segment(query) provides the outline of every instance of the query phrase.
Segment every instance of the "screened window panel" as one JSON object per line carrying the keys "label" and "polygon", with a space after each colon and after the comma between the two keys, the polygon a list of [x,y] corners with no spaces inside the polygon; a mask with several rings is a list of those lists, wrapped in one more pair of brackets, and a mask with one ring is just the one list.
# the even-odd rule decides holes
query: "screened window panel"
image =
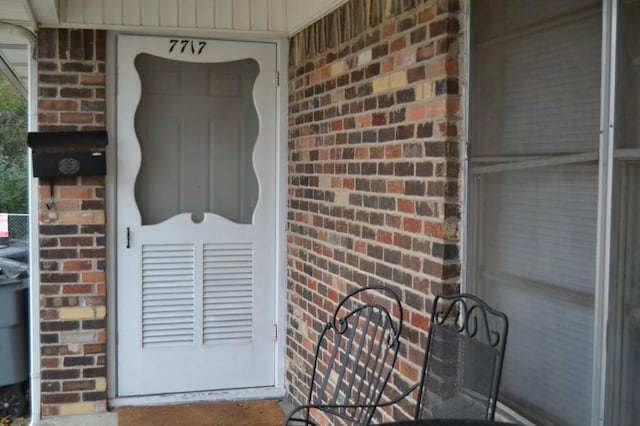
{"label": "screened window panel", "polygon": [[597,201],[597,164],[585,165],[581,164],[492,174],[484,178],[484,191],[483,209],[485,218],[483,225],[485,236],[481,249],[486,270],[527,280],[544,283],[562,290],[567,290],[593,296],[595,273],[595,254],[597,215],[595,208]]}
{"label": "screened window panel", "polygon": [[499,398],[500,402],[521,413],[536,424],[588,425],[591,413],[591,395],[593,336],[592,328],[593,318],[593,308],[579,305],[559,297],[549,297],[549,292],[543,287],[515,284],[510,280],[492,279],[486,276],[478,280],[483,289],[482,295],[497,309],[505,312],[509,319],[509,334]]}
{"label": "screened window panel", "polygon": [[[568,23],[516,36],[510,35],[485,42],[474,42],[474,50],[472,82],[480,92],[472,100],[472,109],[487,111],[480,117],[476,117],[471,128],[473,139],[472,154],[477,156],[589,152],[597,150],[599,140],[600,42],[601,16],[592,14],[580,15]],[[479,2],[474,8],[480,7],[486,2]],[[522,2],[508,2],[518,4]]]}
{"label": "screened window panel", "polygon": [[640,412],[640,238],[640,195],[637,190],[640,186],[640,161],[617,162],[619,191],[615,208],[614,256],[612,264],[612,277],[611,281],[612,297],[612,316],[609,326],[610,339],[609,350],[611,359],[608,377],[608,393],[610,408],[610,424],[627,425],[636,425]]}
{"label": "screened window panel", "polygon": [[616,147],[626,149],[640,149],[640,2],[623,1],[620,6],[621,10],[619,19],[618,52],[618,59],[616,80],[618,84],[616,102]]}
{"label": "screened window panel", "polygon": [[[537,23],[543,23],[547,24],[552,21],[577,15],[599,14],[601,1],[586,0],[503,0],[479,1],[476,8],[476,0],[470,5],[474,8],[472,12],[475,19],[472,31],[476,43],[484,43],[502,37],[515,31],[521,31]],[[484,7],[488,3],[492,7]]]}
{"label": "screened window panel", "polygon": [[[510,331],[500,396],[501,402],[538,424],[584,425],[590,423],[592,411],[594,307],[597,231],[598,175],[602,16],[599,4],[587,1],[498,1],[478,0],[471,4],[470,171],[471,180],[467,287],[510,316]],[[557,161],[577,153],[592,153],[592,158],[581,158],[561,164],[533,164],[528,161]]]}
{"label": "screened window panel", "polygon": [[[535,421],[549,421],[562,424],[587,424],[590,417],[593,338],[593,295],[595,279],[595,265],[597,182],[597,164],[580,164],[493,174],[479,178],[482,189],[481,207],[483,218],[481,228],[482,236],[479,251],[481,262],[476,278],[483,296],[494,306],[508,315],[510,322],[510,334],[501,390],[502,400]],[[539,417],[541,407],[545,414]]]}
{"label": "screened window panel", "polygon": [[165,59],[142,53],[136,59],[136,69],[139,74],[142,92],[135,119],[135,125],[142,155],[142,161],[134,190],[143,225],[157,224],[179,214],[191,213],[193,222],[202,222],[206,213],[212,213],[237,223],[251,223],[259,193],[258,183],[253,164],[253,154],[259,128],[259,119],[253,101],[253,87],[259,71],[258,63],[251,59],[222,63],[196,63]]}

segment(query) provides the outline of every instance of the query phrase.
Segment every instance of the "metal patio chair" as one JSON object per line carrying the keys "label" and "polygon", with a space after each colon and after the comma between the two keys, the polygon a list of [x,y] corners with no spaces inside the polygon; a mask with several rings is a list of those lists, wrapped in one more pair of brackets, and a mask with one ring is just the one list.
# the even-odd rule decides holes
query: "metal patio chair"
{"label": "metal patio chair", "polygon": [[451,296],[437,296],[434,301],[424,363],[415,413],[415,419],[436,418],[472,419],[493,421],[497,402],[506,343],[508,331],[508,320],[505,314],[491,308],[479,298],[469,293]]}
{"label": "metal patio chair", "polygon": [[316,345],[307,403],[297,407],[290,413],[285,421],[285,425],[315,425],[312,414],[321,412],[328,416],[342,418],[348,422],[360,425],[369,424],[394,367],[399,347],[399,337],[402,330],[402,305],[397,295],[388,287],[367,287],[351,292],[338,305],[331,321],[325,325]]}

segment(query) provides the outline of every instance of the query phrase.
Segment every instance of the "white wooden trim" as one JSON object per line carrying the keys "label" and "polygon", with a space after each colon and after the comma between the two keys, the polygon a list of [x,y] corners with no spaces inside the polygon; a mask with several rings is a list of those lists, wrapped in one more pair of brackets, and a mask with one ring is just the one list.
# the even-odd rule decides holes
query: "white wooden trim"
{"label": "white wooden trim", "polygon": [[[39,419],[41,411],[41,365],[40,334],[40,302],[39,233],[39,180],[32,177],[32,162],[28,161],[29,185],[29,234],[30,238],[29,251],[29,277],[30,282],[29,297],[29,311],[30,325],[29,329],[30,343],[29,349],[30,367],[30,389],[31,409],[30,414],[33,419]],[[32,58],[31,49],[29,49],[29,79],[28,102],[28,125],[29,131],[36,131],[38,127],[37,99],[38,95],[37,61]],[[31,149],[28,149],[28,155],[31,156]]]}
{"label": "white wooden trim", "polygon": [[152,26],[120,25],[115,25],[103,24],[99,25],[89,24],[82,24],[65,23],[55,26],[55,28],[76,29],[93,29],[111,31],[115,31],[123,34],[144,35],[198,37],[212,39],[238,41],[258,41],[256,42],[274,41],[282,39],[286,33],[282,31],[254,31],[248,30],[244,31],[228,29],[187,28],[169,27],[164,28]]}
{"label": "white wooden trim", "polygon": [[107,173],[105,179],[106,189],[105,194],[106,214],[111,220],[106,221],[106,262],[107,296],[107,323],[107,398],[114,398],[117,394],[117,284],[116,279],[117,273],[116,250],[117,210],[116,182],[117,174],[116,160],[117,154],[116,101],[117,89],[116,85],[117,65],[116,60],[117,34],[109,31],[106,42],[106,127],[111,139],[106,148]]}
{"label": "white wooden trim", "polygon": [[[275,259],[276,265],[275,269],[276,275],[276,316],[278,331],[278,339],[276,343],[276,360],[275,387],[284,389],[286,377],[285,362],[286,355],[287,321],[287,240],[286,236],[288,183],[287,178],[288,152],[288,86],[282,77],[276,92],[277,96],[276,115],[278,122],[276,126],[277,137],[276,168],[276,252]],[[288,62],[288,41],[284,39],[277,42],[277,68],[280,76],[287,76]]]}

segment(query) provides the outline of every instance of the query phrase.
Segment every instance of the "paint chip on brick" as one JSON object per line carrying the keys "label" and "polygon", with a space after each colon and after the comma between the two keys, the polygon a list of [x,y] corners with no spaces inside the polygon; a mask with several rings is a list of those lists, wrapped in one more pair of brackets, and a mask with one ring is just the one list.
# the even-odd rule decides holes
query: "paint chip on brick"
{"label": "paint chip on brick", "polygon": [[333,77],[338,76],[345,74],[348,69],[348,68],[347,64],[345,60],[342,60],[331,65],[331,74]]}
{"label": "paint chip on brick", "polygon": [[394,89],[399,88],[404,88],[407,84],[407,76],[405,71],[401,71],[403,72],[399,72],[393,73],[390,77],[390,87]]}
{"label": "paint chip on brick", "polygon": [[344,191],[336,191],[335,193],[335,197],[334,199],[336,204],[345,206],[350,204],[349,203],[349,192],[342,190]]}
{"label": "paint chip on brick", "polygon": [[59,413],[63,416],[70,415],[89,414],[94,412],[94,403],[88,402],[81,403],[63,404],[59,406]]}
{"label": "paint chip on brick", "polygon": [[100,377],[95,379],[95,390],[98,391],[106,391],[107,389],[107,382],[105,378]]}
{"label": "paint chip on brick", "polygon": [[359,66],[363,66],[371,62],[372,58],[372,53],[371,49],[366,49],[368,50],[363,51],[358,54],[358,64]]}
{"label": "paint chip on brick", "polygon": [[415,91],[416,95],[416,100],[423,100],[432,98],[434,94],[433,91],[433,86],[432,82],[426,82],[422,84],[418,84]]}
{"label": "paint chip on brick", "polygon": [[96,313],[93,308],[87,308],[80,307],[76,308],[61,308],[58,310],[59,318],[63,320],[93,319],[96,318]]}
{"label": "paint chip on brick", "polygon": [[318,180],[319,184],[318,183],[319,188],[327,189],[331,188],[332,182],[332,177],[329,175],[321,175]]}
{"label": "paint chip on brick", "polygon": [[374,80],[373,81],[373,93],[376,94],[386,91],[389,89],[389,77],[387,76],[383,76],[385,77],[380,77]]}

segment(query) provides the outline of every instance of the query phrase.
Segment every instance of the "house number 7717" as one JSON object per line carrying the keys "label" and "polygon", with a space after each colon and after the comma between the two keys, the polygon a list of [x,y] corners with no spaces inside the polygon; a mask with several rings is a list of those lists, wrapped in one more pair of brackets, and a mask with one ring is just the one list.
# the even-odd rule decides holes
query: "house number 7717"
{"label": "house number 7717", "polygon": [[171,39],[169,42],[170,46],[169,49],[169,53],[178,52],[182,54],[190,52],[194,55],[200,55],[207,43],[206,41],[196,41],[188,39]]}

